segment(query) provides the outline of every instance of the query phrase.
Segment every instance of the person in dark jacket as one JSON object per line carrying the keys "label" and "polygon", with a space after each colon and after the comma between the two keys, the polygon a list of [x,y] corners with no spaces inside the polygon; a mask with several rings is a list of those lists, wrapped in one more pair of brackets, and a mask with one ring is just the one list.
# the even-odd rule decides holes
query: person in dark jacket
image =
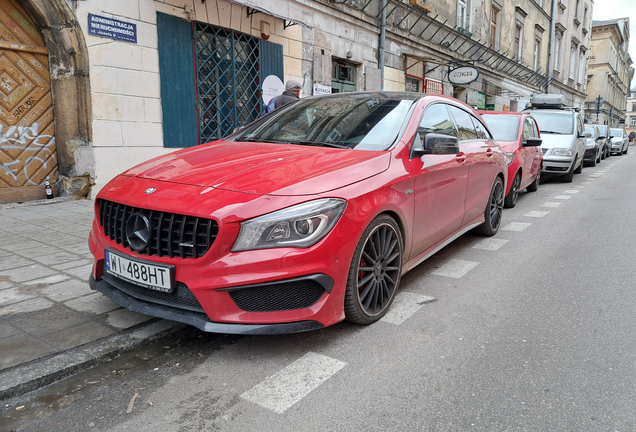
{"label": "person in dark jacket", "polygon": [[288,80],[285,85],[285,91],[280,95],[275,98],[274,104],[275,110],[282,106],[299,99],[299,94],[302,87],[300,83],[294,80]]}

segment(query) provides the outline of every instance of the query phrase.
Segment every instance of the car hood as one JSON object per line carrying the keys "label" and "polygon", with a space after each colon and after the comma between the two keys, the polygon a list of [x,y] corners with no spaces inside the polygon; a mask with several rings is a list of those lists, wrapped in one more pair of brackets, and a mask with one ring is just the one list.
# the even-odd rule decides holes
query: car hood
{"label": "car hood", "polygon": [[563,148],[572,148],[575,139],[574,135],[552,134],[541,132],[541,136],[542,142],[541,147],[542,149]]}
{"label": "car hood", "polygon": [[275,195],[306,195],[323,193],[355,183],[378,174],[389,167],[391,152],[350,150],[298,145],[217,141],[191,149],[181,151],[151,160],[123,173],[124,176],[135,176],[142,178],[191,185],[212,187],[217,189],[256,194]]}

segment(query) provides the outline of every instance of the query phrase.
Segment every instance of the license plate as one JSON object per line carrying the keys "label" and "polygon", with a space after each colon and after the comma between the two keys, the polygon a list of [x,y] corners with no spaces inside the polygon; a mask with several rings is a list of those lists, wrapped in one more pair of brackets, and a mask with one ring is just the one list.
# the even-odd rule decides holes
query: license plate
{"label": "license plate", "polygon": [[152,263],[123,255],[107,249],[105,251],[105,271],[110,274],[117,277],[140,286],[153,290],[169,293],[173,290],[175,284],[174,277],[174,266],[170,265],[165,265]]}

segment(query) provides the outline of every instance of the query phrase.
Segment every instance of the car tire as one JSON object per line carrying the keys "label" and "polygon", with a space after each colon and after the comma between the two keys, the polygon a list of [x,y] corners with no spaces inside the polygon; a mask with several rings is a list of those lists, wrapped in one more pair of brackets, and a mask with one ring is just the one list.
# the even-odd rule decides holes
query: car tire
{"label": "car tire", "polygon": [[602,160],[602,153],[601,151],[598,155],[598,158],[596,159],[596,163],[600,164]]}
{"label": "car tire", "polygon": [[584,164],[583,159],[581,159],[581,163],[579,165],[573,172],[575,174],[581,174],[583,170]]}
{"label": "car tire", "polygon": [[562,182],[569,183],[570,183],[573,181],[574,169],[574,163],[576,162],[573,162],[573,164],[570,169],[569,172],[561,177]]}
{"label": "car tire", "polygon": [[623,153],[623,154],[627,154],[629,147],[629,143],[625,148],[625,149]]}
{"label": "car tire", "polygon": [[591,167],[595,167],[597,163],[597,160],[595,159],[593,160],[589,163],[590,168]]}
{"label": "car tire", "polygon": [[618,156],[622,156],[623,154],[622,148],[616,153],[617,155]]}
{"label": "car tire", "polygon": [[485,218],[485,222],[476,229],[477,233],[487,236],[492,236],[497,233],[501,224],[504,201],[504,189],[503,182],[500,177],[496,177],[492,187],[484,214]]}
{"label": "car tire", "polygon": [[530,184],[526,188],[528,192],[535,192],[538,190],[540,181],[541,171],[541,167],[539,167],[539,169],[535,177],[534,181]]}
{"label": "car tire", "polygon": [[519,194],[519,190],[521,183],[521,173],[522,172],[518,171],[515,176],[509,192],[504,201],[504,207],[508,208],[512,208],[516,205],[518,198]]}
{"label": "car tire", "polygon": [[347,281],[344,304],[344,309],[347,320],[357,324],[370,324],[379,320],[387,313],[394,299],[399,286],[401,276],[404,247],[401,232],[397,224],[393,218],[387,215],[380,215],[373,220],[365,230],[354,253]]}

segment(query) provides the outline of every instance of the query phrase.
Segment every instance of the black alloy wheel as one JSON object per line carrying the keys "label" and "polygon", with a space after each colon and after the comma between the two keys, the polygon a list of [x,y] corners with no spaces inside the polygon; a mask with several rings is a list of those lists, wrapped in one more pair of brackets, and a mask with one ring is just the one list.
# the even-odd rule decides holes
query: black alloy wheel
{"label": "black alloy wheel", "polygon": [[403,240],[398,226],[394,219],[387,215],[380,215],[374,219],[364,232],[355,251],[349,273],[346,287],[344,307],[347,320],[359,324],[370,324],[379,320],[386,314],[395,297],[401,278],[403,255]]}
{"label": "black alloy wheel", "polygon": [[520,186],[521,184],[521,173],[522,172],[518,171],[514,178],[509,192],[505,199],[504,204],[505,208],[514,208],[518,200]]}
{"label": "black alloy wheel", "polygon": [[503,182],[500,177],[496,177],[492,187],[486,208],[484,214],[485,222],[476,229],[481,235],[492,236],[496,234],[500,227],[502,219],[504,200],[504,191]]}

